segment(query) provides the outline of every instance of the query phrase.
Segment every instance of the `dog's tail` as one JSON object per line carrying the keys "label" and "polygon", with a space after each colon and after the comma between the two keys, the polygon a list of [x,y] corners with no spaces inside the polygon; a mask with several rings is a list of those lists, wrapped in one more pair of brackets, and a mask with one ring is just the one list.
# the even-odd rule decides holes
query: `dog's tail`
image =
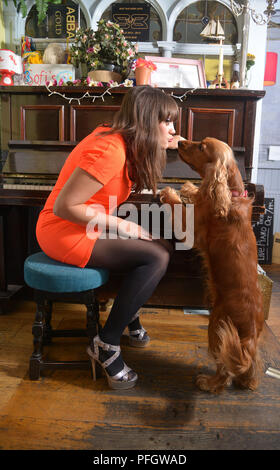
{"label": "dog's tail", "polygon": [[217,332],[220,340],[219,350],[215,355],[217,363],[228,373],[235,382],[237,384],[243,388],[254,390],[257,388],[259,380],[259,375],[261,364],[258,354],[257,347],[257,336],[241,342],[237,329],[229,317],[228,317],[226,321],[222,320],[219,328]]}

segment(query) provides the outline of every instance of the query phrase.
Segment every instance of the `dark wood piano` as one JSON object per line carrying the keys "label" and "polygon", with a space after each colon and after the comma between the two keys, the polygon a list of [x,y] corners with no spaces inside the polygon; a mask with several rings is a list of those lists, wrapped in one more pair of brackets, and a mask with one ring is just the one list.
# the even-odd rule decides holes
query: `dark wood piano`
{"label": "dark wood piano", "polygon": [[[63,92],[66,98],[56,94],[49,96],[48,90],[43,87],[0,87],[1,101],[1,157],[2,163],[0,197],[0,313],[6,313],[9,299],[13,296],[24,286],[23,273],[23,262],[28,255],[39,250],[35,236],[36,220],[67,156],[75,145],[101,123],[110,121],[114,113],[119,109],[126,88],[115,88],[102,99],[76,101],[87,91],[94,96],[101,94],[105,90],[101,88],[88,89],[73,87],[64,87]],[[265,91],[239,90],[221,90],[199,89],[186,94],[184,100],[176,99],[181,111],[177,126],[177,132],[188,139],[199,140],[206,136],[212,136],[227,142],[233,149],[248,192],[255,195],[253,219],[257,220],[259,216],[264,210],[264,191],[262,186],[251,183],[255,119],[257,101],[264,96]],[[169,267],[168,271],[148,303],[155,306],[175,306],[200,308],[204,306],[204,280],[199,257],[194,250],[175,252]],[[176,151],[168,151],[167,164],[160,187],[169,185],[179,189],[186,179],[199,181],[199,176],[179,159]],[[121,276],[111,276],[110,282],[99,291],[101,301],[113,297],[121,280]],[[135,203],[140,210],[142,203],[149,204],[159,200],[148,193],[137,195],[131,195],[129,201]],[[165,92],[180,97],[189,91],[180,89],[165,89]],[[54,88],[52,90],[61,92],[61,88]]]}

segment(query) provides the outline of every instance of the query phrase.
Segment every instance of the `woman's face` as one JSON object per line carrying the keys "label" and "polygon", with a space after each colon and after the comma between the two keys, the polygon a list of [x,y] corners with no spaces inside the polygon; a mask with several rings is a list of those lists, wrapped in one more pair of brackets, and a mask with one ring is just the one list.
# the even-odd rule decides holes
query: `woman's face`
{"label": "woman's face", "polygon": [[175,134],[174,123],[169,119],[166,120],[159,123],[159,131],[161,147],[164,149],[167,149],[170,143],[173,139],[173,135]]}

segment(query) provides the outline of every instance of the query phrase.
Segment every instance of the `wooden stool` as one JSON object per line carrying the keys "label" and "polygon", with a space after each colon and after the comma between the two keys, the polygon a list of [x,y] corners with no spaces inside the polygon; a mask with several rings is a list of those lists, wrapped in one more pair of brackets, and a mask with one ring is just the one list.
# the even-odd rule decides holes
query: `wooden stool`
{"label": "wooden stool", "polygon": [[[108,270],[101,268],[81,268],[56,261],[46,256],[43,252],[39,252],[30,256],[25,260],[24,267],[24,276],[26,284],[34,289],[34,295],[37,306],[35,318],[32,329],[34,341],[34,351],[30,358],[30,362],[29,375],[31,380],[39,380],[41,371],[45,369],[72,369],[77,368],[82,369],[86,369],[90,368],[90,360],[80,361],[51,361],[43,360],[43,345],[51,343],[53,337],[77,337],[88,336],[89,342],[97,334],[100,327],[99,318],[99,305],[93,290],[107,282],[109,275]],[[53,330],[51,326],[52,308],[52,303],[55,302],[64,302],[77,303],[86,305],[87,311],[87,322],[86,329],[82,330],[75,329],[69,330]]]}

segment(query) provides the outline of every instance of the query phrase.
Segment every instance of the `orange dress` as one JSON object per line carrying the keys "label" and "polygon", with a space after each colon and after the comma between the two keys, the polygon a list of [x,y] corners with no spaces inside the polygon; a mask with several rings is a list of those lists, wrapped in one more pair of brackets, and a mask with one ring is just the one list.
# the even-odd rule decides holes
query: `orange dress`
{"label": "orange dress", "polygon": [[[86,205],[99,204],[103,206],[107,214],[112,214],[115,208],[127,199],[131,191],[132,183],[128,175],[126,160],[126,148],[124,140],[120,134],[115,134],[103,137],[95,135],[105,128],[99,127],[77,145],[69,155],[59,175],[58,179],[39,216],[36,228],[36,234],[38,242],[43,252],[53,259],[80,267],[85,267],[90,257],[97,238],[89,237],[86,232],[86,227],[60,218],[53,213],[54,203],[60,191],[77,166],[80,167],[101,182],[104,186],[87,201]],[[114,196],[113,201],[117,203],[113,206],[110,196]]]}

